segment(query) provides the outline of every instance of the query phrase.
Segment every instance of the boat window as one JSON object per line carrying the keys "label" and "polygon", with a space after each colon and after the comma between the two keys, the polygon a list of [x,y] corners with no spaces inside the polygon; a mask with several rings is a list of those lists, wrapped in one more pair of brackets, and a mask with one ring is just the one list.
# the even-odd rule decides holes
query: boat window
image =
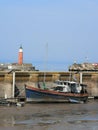
{"label": "boat window", "polygon": [[64,81],[64,85],[67,85],[66,81],[65,83]]}
{"label": "boat window", "polygon": [[70,82],[69,84],[68,82],[68,86],[71,86]]}
{"label": "boat window", "polygon": [[79,87],[81,85],[77,84],[76,83],[76,87]]}
{"label": "boat window", "polygon": [[76,87],[76,84],[73,83],[69,85],[71,85],[71,87]]}
{"label": "boat window", "polygon": [[76,83],[71,83],[70,86],[72,94],[73,93],[77,92],[76,91]]}
{"label": "boat window", "polygon": [[63,82],[58,82],[59,85],[63,85]]}
{"label": "boat window", "polygon": [[53,90],[56,90],[63,91],[63,88],[58,86]]}

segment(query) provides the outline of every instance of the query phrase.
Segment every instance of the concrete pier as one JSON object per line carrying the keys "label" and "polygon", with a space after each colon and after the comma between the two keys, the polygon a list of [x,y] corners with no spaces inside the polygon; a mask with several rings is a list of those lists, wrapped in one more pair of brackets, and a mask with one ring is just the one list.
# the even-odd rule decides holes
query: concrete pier
{"label": "concrete pier", "polygon": [[[98,72],[83,72],[79,73],[73,72],[45,72],[45,80],[47,84],[51,86],[51,83],[55,81],[56,80],[60,79],[61,80],[77,80],[79,82],[83,82],[81,83],[87,84],[88,88],[87,88],[89,93],[89,97],[90,96],[98,97]],[[36,85],[37,82],[43,82],[44,80],[44,72],[38,71],[16,71],[15,74],[15,83],[16,87],[20,90],[20,96],[24,96],[25,94],[24,88],[24,84],[27,84]],[[13,97],[13,73],[8,74],[8,72],[0,71],[0,98],[2,97],[9,98]]]}

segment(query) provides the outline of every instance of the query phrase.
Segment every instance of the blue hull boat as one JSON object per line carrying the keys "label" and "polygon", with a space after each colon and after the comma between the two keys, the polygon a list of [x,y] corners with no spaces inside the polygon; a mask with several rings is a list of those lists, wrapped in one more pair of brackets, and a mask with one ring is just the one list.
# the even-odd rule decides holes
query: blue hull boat
{"label": "blue hull boat", "polygon": [[81,101],[86,102],[88,98],[88,94],[86,93],[78,93],[68,92],[58,91],[57,89],[53,90],[47,89],[38,88],[31,86],[25,85],[26,99],[27,102],[48,102],[46,103],[51,102],[70,102],[72,101],[79,102]]}

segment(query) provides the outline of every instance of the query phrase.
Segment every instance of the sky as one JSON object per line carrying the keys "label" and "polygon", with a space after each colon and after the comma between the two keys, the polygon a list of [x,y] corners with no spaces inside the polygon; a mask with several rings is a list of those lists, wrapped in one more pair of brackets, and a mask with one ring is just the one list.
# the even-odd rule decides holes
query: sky
{"label": "sky", "polygon": [[24,63],[32,63],[37,69],[42,70],[46,69],[50,71],[66,71],[71,64],[76,63],[82,63],[87,62],[94,63],[98,63],[98,0],[0,0],[0,56],[0,63],[18,63],[18,54],[19,48],[22,44],[23,49]]}

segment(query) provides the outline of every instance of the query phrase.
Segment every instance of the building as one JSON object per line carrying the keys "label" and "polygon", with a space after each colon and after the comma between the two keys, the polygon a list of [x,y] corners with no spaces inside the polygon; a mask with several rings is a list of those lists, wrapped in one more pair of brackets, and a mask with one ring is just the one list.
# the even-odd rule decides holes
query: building
{"label": "building", "polygon": [[79,64],[75,63],[69,67],[69,71],[98,71],[98,63],[85,63]]}

